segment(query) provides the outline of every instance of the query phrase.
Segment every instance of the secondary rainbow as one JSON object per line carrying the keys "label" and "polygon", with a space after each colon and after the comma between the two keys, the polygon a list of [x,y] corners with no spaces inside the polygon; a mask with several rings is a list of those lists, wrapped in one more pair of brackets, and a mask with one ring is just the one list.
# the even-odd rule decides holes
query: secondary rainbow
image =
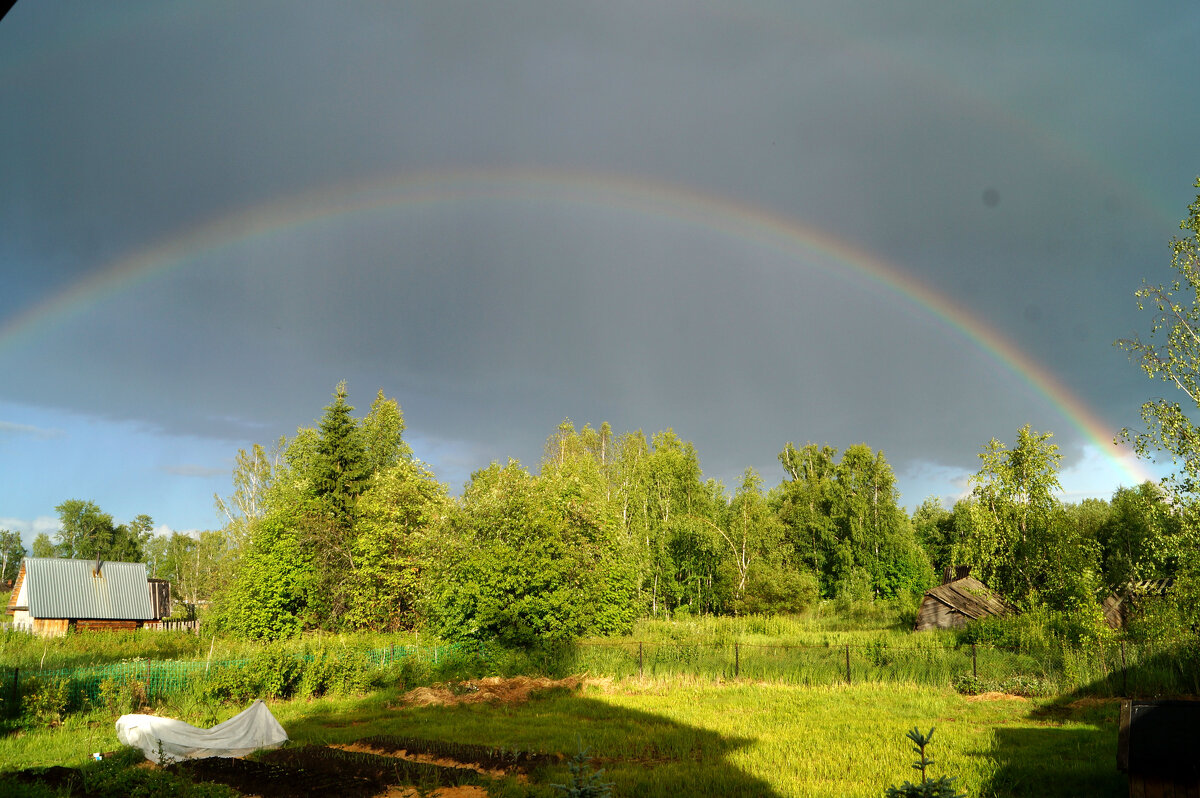
{"label": "secondary rainbow", "polygon": [[939,292],[864,249],[768,209],[661,182],[589,172],[524,168],[507,170],[469,170],[402,175],[324,187],[225,214],[115,260],[52,297],[9,319],[0,329],[0,355],[11,346],[145,280],[155,278],[211,252],[256,238],[356,214],[464,202],[549,202],[598,207],[692,225],[803,261],[806,266],[835,274],[860,276],[934,317],[993,358],[1051,404],[1135,484],[1152,478],[1138,461],[1118,455],[1111,428],[1039,362]]}

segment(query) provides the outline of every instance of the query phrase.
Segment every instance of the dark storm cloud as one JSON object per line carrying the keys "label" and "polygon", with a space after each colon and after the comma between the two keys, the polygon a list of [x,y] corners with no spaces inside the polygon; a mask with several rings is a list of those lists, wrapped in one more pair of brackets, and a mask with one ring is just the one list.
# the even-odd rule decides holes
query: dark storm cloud
{"label": "dark storm cloud", "polygon": [[[1191,7],[1066,15],[1058,9],[829,4],[766,6],[487,4],[450,2],[388,6],[146,6],[116,22],[76,24],[44,6],[18,5],[0,27],[0,101],[15,111],[0,131],[0,269],[12,276],[0,298],[0,323],[102,266],[213,217],[326,184],[453,168],[525,166],[635,175],[766,207],[864,247],[960,303],[1057,373],[1115,426],[1132,421],[1147,389],[1110,343],[1142,326],[1130,296],[1142,278],[1162,273],[1172,217],[1187,205],[1198,112],[1177,100],[1191,69],[1185,42],[1198,17]],[[563,416],[624,429],[674,427],[697,442],[708,469],[727,478],[749,463],[768,470],[784,441],[871,442],[892,458],[973,467],[979,444],[1031,421],[1078,445],[1064,418],[959,332],[859,280],[833,277],[731,238],[615,211],[498,202],[364,215],[210,251],[46,331],[20,349],[0,350],[0,366],[21,380],[0,380],[0,396],[233,441],[268,440],[316,417],[340,378],[362,411],[378,386],[402,401],[412,431],[453,451],[537,459],[541,440]]]}

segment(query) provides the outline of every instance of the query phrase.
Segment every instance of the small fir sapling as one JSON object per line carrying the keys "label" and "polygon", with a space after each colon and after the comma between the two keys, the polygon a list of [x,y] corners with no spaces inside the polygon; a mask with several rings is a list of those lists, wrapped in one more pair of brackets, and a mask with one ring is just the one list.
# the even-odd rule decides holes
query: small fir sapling
{"label": "small fir sapling", "polygon": [[603,768],[595,769],[593,764],[585,749],[581,747],[578,752],[568,765],[571,775],[571,781],[570,785],[551,784],[552,788],[571,798],[607,798],[612,795],[613,783],[602,781]]}
{"label": "small fir sapling", "polygon": [[966,798],[965,793],[958,793],[952,784],[954,779],[943,776],[936,780],[928,780],[926,769],[934,763],[926,754],[926,747],[930,744],[934,730],[932,727],[928,733],[923,736],[915,726],[905,736],[914,743],[913,752],[918,754],[919,758],[911,767],[921,772],[921,784],[914,784],[906,780],[900,787],[888,787],[884,798]]}

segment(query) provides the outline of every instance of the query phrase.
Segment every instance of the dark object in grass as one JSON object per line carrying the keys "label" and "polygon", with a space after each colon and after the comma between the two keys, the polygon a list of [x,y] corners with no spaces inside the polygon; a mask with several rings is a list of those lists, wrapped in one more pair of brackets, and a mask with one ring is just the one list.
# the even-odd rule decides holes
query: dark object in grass
{"label": "dark object in grass", "polygon": [[487,784],[486,778],[471,770],[410,761],[379,755],[309,745],[277,750],[250,760],[213,758],[180,762],[170,768],[187,774],[192,780],[214,782],[232,787],[241,793],[270,798],[315,798],[329,796],[340,798],[371,798],[396,785],[426,784],[440,786],[455,786],[467,784]]}
{"label": "dark object in grass", "polygon": [[911,767],[921,772],[921,784],[914,784],[906,780],[900,787],[889,787],[885,793],[885,798],[966,798],[965,794],[958,793],[952,784],[953,778],[944,777],[930,781],[927,776],[927,768],[935,762],[926,756],[926,747],[930,744],[934,729],[923,735],[915,727],[905,735],[914,743],[913,752],[918,754],[919,758]]}
{"label": "dark object in grass", "polygon": [[399,736],[374,736],[360,739],[356,744],[388,754],[394,754],[403,751],[411,755],[424,755],[440,757],[487,770],[507,770],[513,768],[526,772],[548,764],[560,764],[563,758],[561,754],[548,754],[473,744]]}
{"label": "dark object in grass", "polygon": [[[1196,759],[1196,751],[1200,749],[1200,701],[1126,701],[1122,703],[1118,742],[1118,768],[1129,773],[1131,794],[1193,795],[1200,791],[1200,764]],[[1145,792],[1135,793],[1140,788]]]}
{"label": "dark object in grass", "polygon": [[73,790],[82,783],[79,769],[60,766],[45,767],[32,768],[5,774],[5,776],[23,784],[30,785],[40,784],[57,791]]}

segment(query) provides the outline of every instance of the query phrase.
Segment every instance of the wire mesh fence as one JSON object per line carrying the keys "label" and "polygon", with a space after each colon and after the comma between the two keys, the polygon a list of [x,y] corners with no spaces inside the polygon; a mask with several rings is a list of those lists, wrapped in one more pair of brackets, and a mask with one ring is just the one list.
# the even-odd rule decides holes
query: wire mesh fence
{"label": "wire mesh fence", "polygon": [[[525,656],[523,663],[540,662],[556,671],[616,677],[684,677],[820,685],[890,682],[954,687],[964,693],[1001,692],[1029,695],[1155,696],[1200,694],[1200,652],[1182,643],[1135,644],[1114,640],[1081,647],[1062,644],[1023,649],[978,644],[949,645],[937,640],[904,645],[882,640],[855,644],[801,644],[695,641],[619,641],[585,641],[557,651],[553,658]],[[96,666],[45,669],[0,667],[0,703],[10,714],[19,710],[22,696],[43,683],[65,683],[73,706],[101,705],[116,688],[132,686],[149,702],[204,686],[207,680],[224,678],[253,667],[254,657],[188,661],[137,659]],[[435,646],[394,645],[364,650],[280,655],[304,666],[320,659],[357,658],[360,668],[375,670],[406,661],[431,662],[467,655],[481,668],[512,668],[513,653],[472,643]]]}
{"label": "wire mesh fence", "polygon": [[[104,702],[106,692],[123,686],[136,685],[139,693],[149,702],[183,692],[192,686],[202,684],[207,677],[234,671],[242,671],[252,666],[253,657],[234,659],[176,660],[135,659],[101,665],[53,668],[7,668],[0,665],[0,704],[12,713],[19,710],[20,700],[36,684],[66,682],[70,705],[79,706]],[[438,646],[421,646],[391,645],[387,647],[357,651],[352,649],[334,654],[333,658],[359,657],[371,668],[381,668],[407,660],[435,662],[465,651],[460,643]],[[297,653],[285,655],[300,664],[308,664],[331,655],[324,653]]]}
{"label": "wire mesh fence", "polygon": [[902,645],[886,642],[817,645],[726,642],[587,641],[575,648],[570,665],[574,670],[620,677],[636,676],[661,677],[682,675],[709,678],[794,683],[807,685],[870,682],[902,682],[940,686],[952,685],[969,693],[995,691],[1029,695],[1053,695],[1076,692],[1082,695],[1121,696],[1200,694],[1200,655],[1183,643],[1131,644],[1116,640],[1082,646],[1060,645],[1021,649],[979,644],[949,646],[937,643]]}

